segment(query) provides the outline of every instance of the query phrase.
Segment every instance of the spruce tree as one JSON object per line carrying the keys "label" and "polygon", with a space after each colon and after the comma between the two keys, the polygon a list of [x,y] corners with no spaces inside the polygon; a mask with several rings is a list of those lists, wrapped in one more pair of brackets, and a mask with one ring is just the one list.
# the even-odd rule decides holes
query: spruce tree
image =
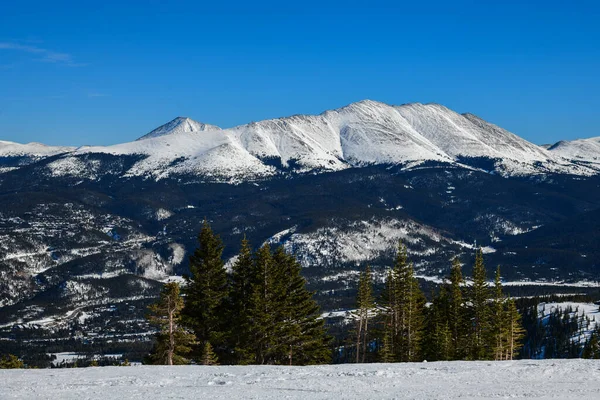
{"label": "spruce tree", "polygon": [[365,363],[369,338],[369,322],[372,312],[375,307],[372,284],[372,274],[369,266],[367,264],[365,271],[361,272],[359,279],[359,283],[356,303],[357,310],[355,314],[356,324],[356,363],[363,362]]}
{"label": "spruce tree", "polygon": [[493,340],[493,356],[495,360],[503,360],[504,358],[507,339],[507,329],[504,305],[504,296],[502,290],[500,268],[498,265],[496,272],[494,283],[494,292],[493,307],[491,323],[492,338]]}
{"label": "spruce tree", "polygon": [[276,323],[278,327],[275,341],[279,348],[280,357],[276,362],[280,364],[297,365],[307,365],[327,363],[331,361],[331,351],[329,347],[331,339],[327,336],[324,321],[320,316],[320,308],[313,298],[313,293],[306,289],[306,281],[301,274],[302,268],[294,256],[285,252],[281,245],[273,254],[273,260],[281,274],[281,281],[284,285],[283,291],[277,291],[280,295],[277,307],[279,311]]}
{"label": "spruce tree", "polygon": [[249,315],[253,290],[253,285],[255,284],[254,265],[252,250],[249,241],[244,237],[241,244],[240,252],[232,267],[230,282],[230,286],[227,319],[227,327],[228,342],[229,346],[232,350],[231,363],[244,365],[250,363],[254,360],[251,342],[252,322]]}
{"label": "spruce tree", "polygon": [[222,258],[223,246],[221,239],[213,233],[209,223],[205,220],[198,238],[198,247],[190,258],[190,275],[185,275],[186,285],[184,289],[185,298],[182,313],[182,321],[195,333],[197,342],[194,352],[194,358],[199,361],[203,353],[206,342],[210,342],[218,352],[226,352],[224,345],[225,336],[223,330],[224,300],[227,295],[227,276]]}
{"label": "spruce tree", "polygon": [[391,329],[391,342],[385,352],[385,357],[397,361],[416,361],[420,359],[421,344],[424,325],[423,312],[425,299],[414,276],[413,265],[408,263],[407,248],[399,241],[396,259],[391,272],[389,273],[382,304],[386,305],[385,310],[386,329]]}
{"label": "spruce tree", "polygon": [[214,352],[212,346],[207,340],[204,345],[202,356],[200,361],[202,365],[210,366],[214,365],[218,365],[218,358]]}
{"label": "spruce tree", "polygon": [[397,360],[396,348],[395,343],[397,335],[397,306],[395,286],[395,277],[394,270],[390,268],[385,283],[385,288],[382,294],[381,303],[383,306],[382,320],[383,318],[383,344],[380,353],[381,361],[387,363],[396,362]]}
{"label": "spruce tree", "polygon": [[159,330],[156,336],[156,343],[152,353],[149,358],[151,363],[156,364],[172,365],[185,364],[189,364],[188,356],[192,349],[191,347],[194,343],[194,335],[190,333],[181,326],[180,315],[183,305],[183,300],[180,295],[180,289],[178,283],[174,282],[170,282],[165,284],[160,294],[159,300],[148,307],[149,311],[147,318],[151,324],[158,326]]}
{"label": "spruce tree", "polygon": [[592,332],[592,333],[589,339],[585,345],[582,355],[582,358],[587,359],[600,359],[600,342],[598,337],[600,333],[598,329]]}
{"label": "spruce tree", "polygon": [[488,345],[490,328],[490,311],[488,306],[489,292],[487,281],[487,275],[483,259],[483,254],[480,248],[476,255],[475,264],[473,270],[473,284],[470,291],[471,313],[471,321],[472,329],[470,337],[470,358],[474,360],[480,360],[487,359],[490,354]]}
{"label": "spruce tree", "polygon": [[283,295],[283,272],[274,261],[271,252],[270,246],[266,244],[256,251],[254,258],[254,275],[252,293],[249,304],[251,307],[248,312],[252,327],[251,341],[253,345],[253,364],[274,364],[278,350],[276,344],[277,319],[281,311],[278,307]]}
{"label": "spruce tree", "polygon": [[450,286],[448,292],[448,318],[451,334],[451,359],[460,360],[466,356],[467,341],[466,336],[470,329],[468,324],[469,322],[466,315],[466,310],[463,297],[463,287],[464,281],[461,268],[461,264],[457,256],[452,261],[450,277]]}
{"label": "spruce tree", "polygon": [[0,357],[0,369],[20,369],[25,367],[24,363],[16,356],[12,354],[10,354]]}
{"label": "spruce tree", "polygon": [[[525,331],[522,326],[521,321],[521,316],[516,307],[515,301],[513,299],[509,299],[507,303],[506,321],[507,327],[507,341],[505,353],[505,359],[512,360],[518,353],[522,346],[522,341]],[[575,357],[578,357],[578,345],[577,348]]]}
{"label": "spruce tree", "polygon": [[427,317],[426,330],[423,353],[426,360],[431,361],[440,361],[452,359],[452,334],[448,318],[448,296],[446,286],[442,285],[439,293],[436,297],[432,292],[432,302],[426,313]]}

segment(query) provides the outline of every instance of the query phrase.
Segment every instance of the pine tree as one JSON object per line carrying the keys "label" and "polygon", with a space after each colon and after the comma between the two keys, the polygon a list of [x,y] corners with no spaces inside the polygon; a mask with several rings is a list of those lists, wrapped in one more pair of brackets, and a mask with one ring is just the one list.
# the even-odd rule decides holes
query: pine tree
{"label": "pine tree", "polygon": [[356,363],[365,362],[369,338],[369,322],[372,312],[375,307],[372,285],[372,274],[369,265],[360,275],[357,297],[357,309],[355,317],[357,326],[356,329]]}
{"label": "pine tree", "polygon": [[240,252],[235,262],[232,267],[230,282],[230,286],[228,308],[228,339],[229,347],[234,351],[230,361],[234,364],[247,364],[253,361],[253,355],[252,346],[250,342],[251,338],[252,326],[249,316],[250,304],[253,291],[253,285],[255,284],[254,265],[252,251],[249,241],[244,237],[241,244]]}
{"label": "pine tree", "polygon": [[451,359],[460,360],[466,356],[466,349],[467,345],[466,336],[469,330],[468,321],[466,317],[466,310],[463,297],[463,288],[464,280],[462,274],[461,265],[459,260],[456,256],[453,260],[449,279],[450,283],[450,287],[448,293],[449,297],[448,304],[448,318],[451,334]]}
{"label": "pine tree", "polygon": [[194,336],[182,327],[180,321],[180,314],[183,307],[183,300],[180,295],[179,285],[175,282],[170,282],[165,284],[160,294],[159,301],[149,306],[149,313],[147,317],[150,323],[159,327],[159,331],[157,334],[157,342],[150,358],[151,362],[155,364],[164,364],[169,365],[190,363],[186,358],[191,351],[191,347],[194,342]]}
{"label": "pine tree", "polygon": [[277,318],[281,310],[277,308],[280,300],[283,296],[283,272],[274,261],[271,252],[270,246],[266,244],[256,251],[254,258],[254,275],[251,299],[249,303],[250,307],[248,313],[252,328],[251,341],[253,349],[253,364],[274,364],[277,350],[276,345]]}
{"label": "pine tree", "polygon": [[215,348],[223,352],[227,351],[223,345],[224,339],[223,324],[224,306],[224,300],[227,295],[227,276],[222,258],[223,246],[221,239],[213,233],[209,223],[205,220],[201,231],[198,237],[198,247],[190,258],[190,269],[191,275],[184,277],[187,284],[184,291],[185,297],[185,303],[182,312],[183,323],[194,331],[198,345],[193,353],[197,361],[201,357],[206,342],[219,345]]}
{"label": "pine tree", "polygon": [[382,304],[386,305],[385,310],[386,329],[391,329],[391,343],[385,351],[386,358],[404,362],[419,360],[421,356],[420,352],[424,325],[423,312],[425,299],[414,276],[414,270],[412,264],[408,264],[406,247],[400,241],[396,258],[392,271],[389,273]]}
{"label": "pine tree", "polygon": [[502,290],[500,268],[498,265],[496,272],[494,283],[494,294],[493,311],[491,323],[492,336],[493,340],[493,355],[495,360],[503,360],[504,358],[507,339],[507,330],[504,306],[504,296]]}
{"label": "pine tree", "polygon": [[516,305],[513,299],[509,299],[507,303],[506,323],[507,325],[507,334],[506,355],[504,359],[511,360],[515,357],[522,346],[521,342],[524,336],[524,330],[521,324],[521,316],[516,307]]}
{"label": "pine tree", "polygon": [[427,311],[427,318],[424,352],[425,359],[429,361],[440,361],[452,359],[452,334],[448,318],[448,295],[445,285],[441,285],[439,294],[436,296],[432,294],[433,301]]}
{"label": "pine tree", "polygon": [[387,363],[395,362],[397,359],[396,348],[395,343],[397,335],[397,306],[395,284],[395,277],[394,270],[390,268],[385,283],[385,288],[382,294],[381,303],[384,307],[383,316],[383,345],[380,353],[381,361]]}
{"label": "pine tree", "polygon": [[16,356],[12,354],[9,354],[2,357],[0,357],[0,369],[17,369],[24,368],[25,366],[23,362]]}
{"label": "pine tree", "polygon": [[488,305],[489,293],[487,282],[486,272],[481,249],[476,254],[475,264],[473,270],[473,284],[471,288],[470,296],[471,306],[472,330],[470,338],[470,358],[474,360],[480,360],[487,359],[490,353],[487,345],[489,340],[490,324],[490,314]]}
{"label": "pine tree", "polygon": [[205,342],[201,359],[201,364],[207,366],[218,365],[218,358],[214,352],[211,344],[207,341],[208,342]]}
{"label": "pine tree", "polygon": [[590,337],[587,343],[585,344],[584,349],[582,354],[582,358],[587,359],[600,359],[600,342],[598,337],[600,333],[598,330],[595,330]]}
{"label": "pine tree", "polygon": [[276,362],[280,364],[297,365],[306,365],[327,363],[331,361],[331,351],[329,347],[331,339],[327,336],[324,321],[320,316],[320,308],[313,298],[313,293],[306,289],[306,281],[301,274],[302,268],[294,256],[287,254],[281,245],[273,254],[273,260],[281,274],[281,281],[284,285],[283,291],[279,290],[279,303],[276,307],[279,311],[276,323],[278,327],[275,343],[279,349],[278,353],[280,356]]}

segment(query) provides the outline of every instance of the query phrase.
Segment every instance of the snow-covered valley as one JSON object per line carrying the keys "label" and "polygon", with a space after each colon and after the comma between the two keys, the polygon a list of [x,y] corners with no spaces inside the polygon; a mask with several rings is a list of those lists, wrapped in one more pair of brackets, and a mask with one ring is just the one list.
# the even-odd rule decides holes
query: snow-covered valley
{"label": "snow-covered valley", "polygon": [[522,360],[501,362],[445,362],[390,364],[355,364],[297,367],[251,366],[220,367],[190,366],[169,367],[157,366],[103,367],[55,370],[0,370],[0,399],[107,399],[122,398],[147,400],[173,398],[182,399],[379,399],[520,399],[595,400],[600,398],[600,367],[597,360]]}

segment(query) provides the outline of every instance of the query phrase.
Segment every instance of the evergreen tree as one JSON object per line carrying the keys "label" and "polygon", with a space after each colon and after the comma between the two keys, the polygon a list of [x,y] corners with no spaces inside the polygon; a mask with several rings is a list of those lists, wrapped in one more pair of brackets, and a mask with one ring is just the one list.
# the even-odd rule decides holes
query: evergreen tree
{"label": "evergreen tree", "polygon": [[320,308],[313,298],[313,293],[306,289],[306,281],[301,274],[302,268],[294,256],[287,254],[281,245],[275,252],[273,256],[274,263],[281,272],[281,281],[284,285],[283,291],[278,290],[277,293],[281,293],[277,307],[279,311],[277,323],[280,327],[276,336],[276,342],[281,356],[276,363],[294,365],[306,365],[327,363],[331,361],[331,351],[329,347],[331,339],[327,336],[324,321],[320,316]]}
{"label": "evergreen tree", "polygon": [[216,345],[217,353],[221,352],[225,353],[223,325],[224,305],[224,300],[227,295],[227,276],[222,258],[223,246],[221,239],[213,233],[209,223],[205,220],[198,238],[198,247],[190,258],[190,269],[191,275],[184,276],[187,284],[184,290],[185,298],[184,307],[182,311],[182,321],[195,333],[198,344],[194,352],[194,356],[198,361],[202,355],[206,342]]}
{"label": "evergreen tree", "polygon": [[426,313],[427,318],[424,352],[425,359],[429,361],[440,361],[452,359],[452,334],[448,317],[449,301],[446,286],[442,284],[438,296],[432,295],[433,300]]}
{"label": "evergreen tree", "polygon": [[230,362],[234,364],[246,364],[250,363],[254,360],[251,342],[252,326],[249,314],[251,299],[255,282],[254,265],[252,250],[249,241],[244,237],[241,244],[240,252],[235,262],[232,267],[230,282],[230,288],[228,306],[228,340],[229,346],[233,351]]}
{"label": "evergreen tree", "polygon": [[395,277],[394,270],[390,268],[385,283],[385,288],[382,294],[381,304],[384,305],[383,318],[383,345],[380,353],[381,361],[387,363],[395,362],[397,359],[396,348],[395,343],[397,335],[397,309],[398,307],[396,299],[395,282]]}
{"label": "evergreen tree", "polygon": [[16,356],[12,354],[8,354],[0,358],[0,369],[18,369],[23,368],[25,367],[23,361],[22,361]]}
{"label": "evergreen tree", "polygon": [[598,337],[600,332],[597,330],[595,330],[590,337],[590,338],[584,347],[583,353],[582,354],[582,358],[587,359],[600,359],[600,342]]}
{"label": "evergreen tree", "polygon": [[507,330],[504,306],[504,296],[502,290],[500,268],[498,265],[496,272],[494,283],[494,294],[493,311],[491,325],[493,344],[493,355],[495,360],[503,360],[504,358],[507,339]]}
{"label": "evergreen tree", "polygon": [[252,328],[251,341],[253,345],[253,363],[260,364],[274,364],[277,357],[277,352],[282,350],[277,348],[277,321],[281,314],[282,310],[278,308],[284,295],[283,271],[278,264],[274,262],[269,244],[264,244],[254,255],[254,279],[251,298],[249,303],[251,307],[248,312]]}
{"label": "evergreen tree", "polygon": [[[524,330],[521,324],[521,316],[518,311],[515,303],[513,299],[508,299],[506,318],[507,330],[506,329],[507,337],[505,359],[511,360],[515,357],[522,346],[521,342],[524,336]],[[576,358],[579,353],[579,348],[576,346],[575,354]]]}
{"label": "evergreen tree", "polygon": [[451,359],[458,360],[464,359],[466,355],[467,341],[466,337],[470,329],[463,297],[463,287],[464,281],[461,266],[459,259],[456,256],[453,260],[449,279],[450,283],[448,305],[448,311],[447,315],[450,327],[451,335],[451,350],[450,348]]}
{"label": "evergreen tree", "polygon": [[191,347],[194,342],[194,336],[188,332],[181,326],[180,319],[180,313],[183,307],[183,300],[180,295],[179,285],[175,282],[170,282],[165,284],[160,294],[159,301],[149,306],[149,313],[147,317],[150,323],[159,327],[159,331],[157,334],[157,342],[150,357],[151,363],[169,365],[190,363],[186,357],[191,351]]}
{"label": "evergreen tree", "polygon": [[490,352],[488,345],[489,341],[490,323],[490,313],[488,305],[489,293],[487,282],[487,275],[483,259],[483,255],[480,248],[476,255],[475,264],[473,270],[473,284],[470,291],[471,313],[470,357],[470,359],[477,360],[488,359]]}
{"label": "evergreen tree", "polygon": [[250,336],[253,349],[253,364],[279,364],[300,365],[324,363],[331,359],[331,353],[328,347],[330,339],[325,335],[324,321],[320,318],[319,307],[312,297],[312,293],[305,289],[306,282],[301,275],[301,267],[294,257],[288,254],[280,246],[273,255],[267,243],[254,254],[254,284],[248,313],[252,328]]}
{"label": "evergreen tree", "polygon": [[357,297],[357,310],[355,315],[356,321],[356,363],[363,362],[365,363],[369,338],[369,321],[371,317],[371,314],[375,307],[372,285],[372,274],[369,265],[360,275]]}
{"label": "evergreen tree", "polygon": [[423,312],[425,299],[414,276],[414,270],[412,264],[408,264],[406,247],[400,241],[395,262],[392,270],[389,274],[386,284],[386,289],[382,303],[385,304],[386,324],[385,329],[391,329],[392,333],[386,333],[392,337],[388,347],[385,351],[385,358],[403,362],[419,360],[421,356],[420,352],[424,325]]}
{"label": "evergreen tree", "polygon": [[218,365],[218,358],[214,352],[210,342],[206,341],[204,345],[203,351],[201,359],[201,364],[207,366]]}

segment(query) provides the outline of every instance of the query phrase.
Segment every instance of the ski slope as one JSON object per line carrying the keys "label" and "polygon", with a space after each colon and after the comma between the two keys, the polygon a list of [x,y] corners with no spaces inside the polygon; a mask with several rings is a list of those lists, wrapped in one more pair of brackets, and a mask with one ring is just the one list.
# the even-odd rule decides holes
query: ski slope
{"label": "ski slope", "polygon": [[600,398],[600,362],[591,360],[522,360],[502,362],[440,362],[430,363],[338,365],[301,367],[244,366],[228,367],[181,366],[175,367],[146,366],[32,370],[0,370],[0,399],[141,399],[145,400],[162,399],[414,399],[559,399],[596,400]]}

